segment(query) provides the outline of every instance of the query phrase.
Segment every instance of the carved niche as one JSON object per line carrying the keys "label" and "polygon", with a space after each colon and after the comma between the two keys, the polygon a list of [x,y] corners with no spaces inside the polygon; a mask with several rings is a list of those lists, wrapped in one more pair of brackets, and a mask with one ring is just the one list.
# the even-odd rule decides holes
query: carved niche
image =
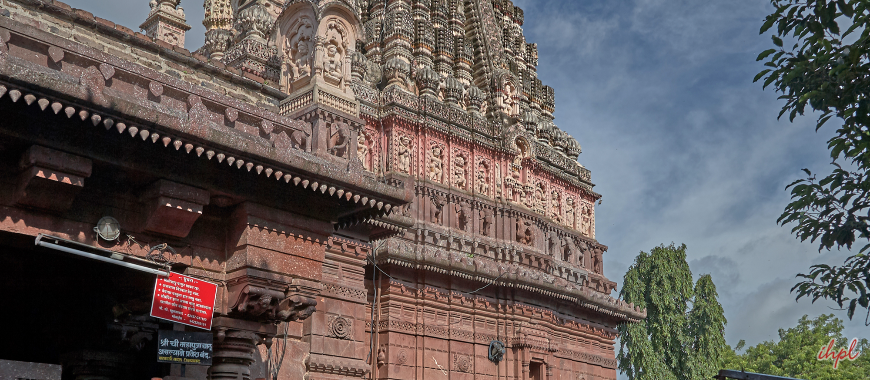
{"label": "carved niche", "polygon": [[350,126],[344,122],[336,121],[330,126],[329,150],[331,154],[343,158],[347,158],[350,144],[351,134]]}
{"label": "carved niche", "polygon": [[467,178],[466,177],[466,166],[467,162],[466,158],[462,155],[456,155],[453,164],[452,180],[455,187],[462,189],[466,189]]}
{"label": "carved niche", "polygon": [[523,244],[530,245],[534,245],[534,232],[532,228],[531,222],[517,219],[516,224],[516,238],[518,242]]}
{"label": "carved niche", "polygon": [[281,23],[280,46],[282,50],[282,64],[280,89],[286,92],[290,93],[308,84],[311,78],[314,58],[315,18],[312,10],[306,7],[292,14],[292,16]]}
{"label": "carved niche", "polygon": [[485,161],[481,161],[478,165],[476,173],[476,179],[475,183],[476,187],[476,192],[484,195],[489,196],[490,187],[489,182],[489,167]]}
{"label": "carved niche", "polygon": [[361,129],[357,137],[357,155],[358,159],[362,162],[363,168],[368,171],[373,171],[369,162],[369,149],[366,131]]}
{"label": "carved niche", "polygon": [[464,231],[468,230],[472,223],[472,215],[471,206],[466,202],[460,202],[455,205],[455,210],[457,218],[457,225],[456,227]]}
{"label": "carved niche", "polygon": [[491,236],[491,229],[494,224],[494,216],[492,210],[484,209],[480,209],[480,233],[485,236]]}
{"label": "carved niche", "polygon": [[566,203],[565,224],[572,228],[576,228],[575,225],[575,214],[574,207],[575,207],[573,198],[566,198]]}
{"label": "carved niche", "polygon": [[396,165],[399,172],[410,175],[412,150],[412,143],[411,138],[406,135],[400,135],[396,140]]}
{"label": "carved niche", "polygon": [[440,183],[442,182],[443,168],[443,147],[439,144],[433,143],[429,153],[427,165],[427,176],[429,180]]}
{"label": "carved niche", "polygon": [[432,208],[430,215],[430,220],[432,223],[441,224],[442,220],[443,209],[446,203],[445,197],[437,193],[431,194]]}

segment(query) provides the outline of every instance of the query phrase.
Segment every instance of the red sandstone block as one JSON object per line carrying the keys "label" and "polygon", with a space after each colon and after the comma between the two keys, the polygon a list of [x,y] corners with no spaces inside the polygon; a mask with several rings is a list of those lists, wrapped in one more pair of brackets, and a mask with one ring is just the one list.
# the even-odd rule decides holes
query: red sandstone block
{"label": "red sandstone block", "polygon": [[156,39],[153,41],[155,42],[160,46],[166,49],[171,50],[172,50],[173,47],[174,46],[162,40]]}
{"label": "red sandstone block", "polygon": [[115,29],[119,31],[132,36],[135,32],[132,30],[122,25],[116,24],[115,27]]}
{"label": "red sandstone block", "polygon": [[78,17],[86,21],[93,21],[95,16],[91,13],[87,11],[80,9],[75,9],[75,12]]}
{"label": "red sandstone block", "polygon": [[114,29],[115,27],[115,23],[105,19],[99,17],[95,17],[97,23],[104,25],[107,27]]}
{"label": "red sandstone block", "polygon": [[190,56],[190,51],[182,47],[177,46],[173,46],[172,49],[177,52],[183,54],[187,56]]}
{"label": "red sandstone block", "polygon": [[197,53],[193,54],[193,57],[198,60],[202,62],[207,63],[208,61],[208,59],[204,56],[200,54],[195,54]]}
{"label": "red sandstone block", "polygon": [[149,42],[153,42],[151,38],[139,32],[135,32],[134,35],[137,38],[141,40]]}
{"label": "red sandstone block", "polygon": [[217,60],[213,60],[209,62],[212,63],[210,64],[217,68],[222,70],[226,70],[227,68],[227,66],[221,62]]}
{"label": "red sandstone block", "polygon": [[177,62],[167,60],[166,63],[169,67],[178,71],[184,72],[190,69],[186,67],[181,65],[180,66]]}
{"label": "red sandstone block", "polygon": [[248,72],[244,72],[243,75],[245,78],[258,82],[258,83],[263,84],[265,80],[261,77],[254,74]]}
{"label": "red sandstone block", "polygon": [[229,66],[227,66],[226,69],[228,71],[236,75],[242,76],[241,75],[241,71],[236,68]]}
{"label": "red sandstone block", "polygon": [[65,3],[58,1],[54,0],[53,3],[56,6],[60,8],[68,11],[72,11],[72,7]]}

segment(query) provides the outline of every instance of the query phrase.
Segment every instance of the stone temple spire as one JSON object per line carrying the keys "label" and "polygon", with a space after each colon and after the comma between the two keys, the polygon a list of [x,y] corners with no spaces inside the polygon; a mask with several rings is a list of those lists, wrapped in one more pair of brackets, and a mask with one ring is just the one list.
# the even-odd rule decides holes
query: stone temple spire
{"label": "stone temple spire", "polygon": [[149,4],[151,8],[147,18],[140,28],[144,30],[146,35],[174,46],[184,47],[185,32],[192,28],[186,23],[185,15],[183,8],[179,7],[180,0],[151,0]]}

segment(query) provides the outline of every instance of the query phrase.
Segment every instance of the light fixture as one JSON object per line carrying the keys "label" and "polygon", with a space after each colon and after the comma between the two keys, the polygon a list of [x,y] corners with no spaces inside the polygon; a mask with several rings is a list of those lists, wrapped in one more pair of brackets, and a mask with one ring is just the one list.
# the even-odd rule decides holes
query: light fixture
{"label": "light fixture", "polygon": [[98,236],[105,240],[110,241],[115,241],[119,238],[120,234],[120,225],[118,221],[114,218],[109,216],[105,216],[98,221],[97,225],[94,229]]}

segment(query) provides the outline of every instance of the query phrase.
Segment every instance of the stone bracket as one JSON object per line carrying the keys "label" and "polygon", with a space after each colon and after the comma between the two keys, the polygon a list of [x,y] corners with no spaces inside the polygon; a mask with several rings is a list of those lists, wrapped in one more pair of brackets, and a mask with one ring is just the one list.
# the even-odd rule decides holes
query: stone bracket
{"label": "stone bracket", "polygon": [[18,176],[17,187],[12,198],[18,204],[59,212],[67,211],[84,185],[84,179],[90,177],[92,169],[92,160],[40,146],[34,145],[25,152],[19,164],[21,171]]}
{"label": "stone bracket", "polygon": [[182,238],[188,235],[193,225],[202,214],[203,206],[209,204],[209,193],[205,190],[164,180],[159,180],[147,188],[141,198],[146,204],[146,220],[143,230]]}
{"label": "stone bracket", "polygon": [[263,322],[274,323],[304,320],[311,316],[316,310],[316,297],[319,293],[319,286],[314,282],[296,279],[289,285],[284,285],[284,291],[274,289],[278,285],[268,281],[255,278],[246,279],[229,285],[229,298],[231,305],[229,313],[239,318]]}

